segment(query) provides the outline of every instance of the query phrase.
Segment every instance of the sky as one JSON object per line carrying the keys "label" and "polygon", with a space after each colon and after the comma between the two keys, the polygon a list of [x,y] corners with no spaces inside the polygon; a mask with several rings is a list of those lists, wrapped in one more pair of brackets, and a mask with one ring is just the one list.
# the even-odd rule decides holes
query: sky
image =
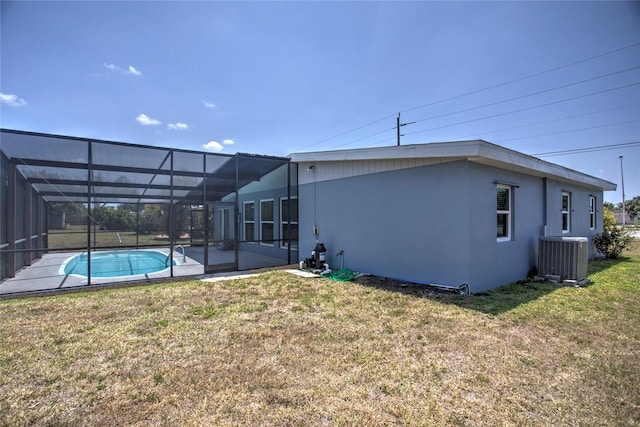
{"label": "sky", "polygon": [[640,195],[640,2],[403,2],[387,1],[321,2],[107,1],[64,2],[4,1],[0,2],[0,126],[4,128],[230,154],[237,152],[284,156],[296,152],[396,145],[396,119],[401,116],[402,144],[482,139],[619,184],[617,192],[605,192],[605,201],[622,202],[621,179],[624,175],[626,200]]}

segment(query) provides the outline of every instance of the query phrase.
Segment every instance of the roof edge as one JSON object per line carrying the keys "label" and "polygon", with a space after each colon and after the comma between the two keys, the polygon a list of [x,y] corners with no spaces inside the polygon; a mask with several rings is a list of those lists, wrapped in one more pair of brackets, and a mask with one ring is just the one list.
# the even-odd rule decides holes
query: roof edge
{"label": "roof edge", "polygon": [[545,161],[536,157],[483,140],[469,140],[381,147],[299,153],[293,153],[288,156],[294,162],[324,162],[385,160],[415,158],[466,158],[467,160],[531,174],[536,176],[556,178],[560,180],[576,182],[585,185],[600,188],[604,191],[613,191],[617,190],[617,184],[553,163]]}

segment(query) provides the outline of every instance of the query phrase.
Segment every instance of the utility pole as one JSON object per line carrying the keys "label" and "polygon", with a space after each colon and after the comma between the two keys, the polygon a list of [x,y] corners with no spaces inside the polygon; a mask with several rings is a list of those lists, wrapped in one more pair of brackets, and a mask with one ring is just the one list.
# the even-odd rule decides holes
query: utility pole
{"label": "utility pole", "polygon": [[397,120],[397,124],[396,128],[397,132],[397,146],[399,146],[401,145],[400,140],[401,136],[405,136],[400,133],[400,129],[403,125],[404,126],[415,123],[415,120],[414,122],[402,123],[401,125],[400,120],[400,113],[398,113]]}
{"label": "utility pole", "polygon": [[623,168],[623,160],[622,162],[623,156],[621,155],[619,156],[620,162],[621,175],[622,195],[622,223],[623,227],[626,225],[625,200],[624,179]]}

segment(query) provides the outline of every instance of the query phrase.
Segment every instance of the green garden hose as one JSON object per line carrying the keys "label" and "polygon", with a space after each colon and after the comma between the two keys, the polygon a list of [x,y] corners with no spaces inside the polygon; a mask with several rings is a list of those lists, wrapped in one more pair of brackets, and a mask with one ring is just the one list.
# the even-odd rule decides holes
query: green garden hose
{"label": "green garden hose", "polygon": [[343,269],[332,271],[329,276],[329,279],[332,280],[342,282],[350,281],[355,278],[358,274],[350,269],[346,268],[343,268]]}

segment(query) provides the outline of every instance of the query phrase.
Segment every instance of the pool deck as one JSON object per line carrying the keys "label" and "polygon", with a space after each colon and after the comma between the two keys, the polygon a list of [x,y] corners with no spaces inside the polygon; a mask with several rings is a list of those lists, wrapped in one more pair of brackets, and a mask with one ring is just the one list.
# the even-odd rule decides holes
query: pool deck
{"label": "pool deck", "polygon": [[[142,275],[106,278],[92,278],[90,286],[87,278],[83,276],[59,274],[59,270],[64,261],[81,252],[46,253],[31,265],[23,268],[16,273],[15,277],[6,279],[0,283],[0,297],[12,295],[46,293],[65,290],[100,287],[124,283],[149,282],[171,278],[171,270],[167,269],[158,272]],[[184,258],[182,253],[175,251],[173,257],[181,263],[173,268],[173,278],[188,277],[205,278],[209,277],[224,276],[224,273],[204,275],[203,254],[203,248],[193,247],[186,247]],[[240,270],[278,265],[282,265],[282,260],[248,252],[242,251],[239,264]],[[213,248],[210,251],[210,259],[221,258],[218,262],[226,262],[226,258],[232,256],[233,252],[224,253]],[[169,248],[154,248],[154,250],[169,254]]]}

